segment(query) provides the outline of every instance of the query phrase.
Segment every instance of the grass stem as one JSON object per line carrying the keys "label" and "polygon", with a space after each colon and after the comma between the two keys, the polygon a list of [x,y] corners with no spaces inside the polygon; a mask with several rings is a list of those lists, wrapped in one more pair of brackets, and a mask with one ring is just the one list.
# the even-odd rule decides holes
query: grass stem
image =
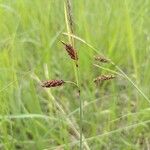
{"label": "grass stem", "polygon": [[[75,74],[76,84],[78,88],[78,92],[79,106],[80,112],[79,110],[80,126],[80,150],[84,149],[83,148],[83,138],[85,142],[84,143],[85,148],[88,150],[90,149],[83,136],[82,130],[83,128],[83,107],[80,90],[81,90],[80,88],[79,75],[79,71],[78,62],[77,60],[73,62],[74,72]],[[71,2],[70,0],[66,0],[66,4],[65,2],[64,5],[65,18],[67,30],[69,42],[74,48],[74,39],[71,35],[73,34],[73,21],[72,17]]]}

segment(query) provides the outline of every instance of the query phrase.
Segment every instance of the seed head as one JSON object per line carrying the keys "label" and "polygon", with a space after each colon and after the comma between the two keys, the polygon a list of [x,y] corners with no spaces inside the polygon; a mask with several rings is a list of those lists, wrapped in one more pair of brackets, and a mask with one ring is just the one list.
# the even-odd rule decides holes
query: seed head
{"label": "seed head", "polygon": [[102,82],[102,81],[114,79],[116,77],[113,75],[102,75],[94,79],[94,81],[95,83]]}
{"label": "seed head", "polygon": [[55,87],[63,85],[65,82],[66,81],[60,80],[49,80],[47,81],[43,81],[41,86],[47,88]]}
{"label": "seed head", "polygon": [[108,63],[109,61],[109,60],[102,56],[96,56],[93,58],[97,61],[104,63]]}
{"label": "seed head", "polygon": [[68,54],[71,58],[71,59],[76,60],[78,60],[77,52],[73,47],[72,45],[64,43],[65,42],[61,41],[63,43]]}
{"label": "seed head", "polygon": [[73,29],[74,27],[73,24],[74,26],[73,19],[72,8],[72,4],[71,0],[66,0],[66,5],[68,18],[69,26],[71,30],[71,33],[73,33]]}

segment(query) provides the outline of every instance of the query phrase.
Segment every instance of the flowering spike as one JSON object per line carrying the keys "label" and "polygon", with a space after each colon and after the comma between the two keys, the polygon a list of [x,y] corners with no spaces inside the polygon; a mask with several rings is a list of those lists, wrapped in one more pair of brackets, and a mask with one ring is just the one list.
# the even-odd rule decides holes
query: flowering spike
{"label": "flowering spike", "polygon": [[109,60],[102,56],[96,56],[93,58],[97,61],[104,63],[108,63],[109,61]]}
{"label": "flowering spike", "polygon": [[41,86],[47,88],[55,87],[63,85],[65,82],[66,81],[60,80],[49,80],[47,81],[43,81]]}
{"label": "flowering spike", "polygon": [[97,83],[102,81],[114,79],[116,77],[113,75],[102,75],[94,79],[94,82]]}
{"label": "flowering spike", "polygon": [[74,49],[72,45],[64,43],[65,42],[61,41],[63,45],[64,45],[66,50],[68,54],[71,58],[71,59],[76,60],[78,60],[77,51]]}

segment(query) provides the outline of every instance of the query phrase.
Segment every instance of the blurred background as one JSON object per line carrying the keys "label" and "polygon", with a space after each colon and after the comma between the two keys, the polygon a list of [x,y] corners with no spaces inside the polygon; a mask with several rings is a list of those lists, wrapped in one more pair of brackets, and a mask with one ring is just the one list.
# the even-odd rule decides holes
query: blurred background
{"label": "blurred background", "polygon": [[[149,17],[150,11],[150,0],[100,0],[71,0],[72,12],[74,27],[74,33],[78,38],[75,39],[75,47],[78,51],[79,59],[79,78],[81,86],[81,98],[84,106],[83,131],[84,137],[87,138],[87,144],[90,150],[96,150],[104,149],[131,150],[146,150],[150,149],[150,86],[150,21]],[[64,0],[0,0],[0,149],[12,150],[21,149],[26,150],[33,149],[37,150],[48,149],[79,149],[79,139],[75,134],[73,128],[79,131],[79,104],[78,93],[74,85],[67,84],[61,87],[46,90],[41,87],[39,82],[50,79],[61,79],[75,82],[75,76],[72,61],[66,53],[60,39],[68,43],[68,37],[62,33],[67,32],[64,9]],[[97,53],[89,45],[93,47],[100,53],[109,58],[118,66],[121,68],[133,83],[122,76],[117,75],[115,79],[97,86],[93,84],[93,79],[102,74],[109,74],[114,71],[119,71],[112,65],[95,62],[93,58]],[[139,91],[140,89],[145,94],[145,98]],[[92,64],[98,64],[99,68]],[[87,43],[82,43],[82,39]],[[136,84],[137,88],[133,85]]]}

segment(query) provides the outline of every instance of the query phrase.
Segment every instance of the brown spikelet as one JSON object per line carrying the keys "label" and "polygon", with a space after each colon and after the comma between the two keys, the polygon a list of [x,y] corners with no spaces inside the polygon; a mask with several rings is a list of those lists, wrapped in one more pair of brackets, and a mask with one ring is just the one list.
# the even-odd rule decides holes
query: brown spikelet
{"label": "brown spikelet", "polygon": [[96,56],[93,58],[97,61],[104,63],[108,63],[110,61],[103,56]]}
{"label": "brown spikelet", "polygon": [[64,84],[66,82],[62,80],[49,80],[47,81],[43,81],[41,86],[44,87],[48,88],[60,86]]}
{"label": "brown spikelet", "polygon": [[96,83],[101,82],[107,80],[114,79],[116,77],[113,75],[102,75],[94,79],[95,84]]}
{"label": "brown spikelet", "polygon": [[72,45],[64,43],[65,42],[61,41],[65,46],[65,48],[69,56],[74,60],[78,60],[77,52],[76,51],[73,47]]}

